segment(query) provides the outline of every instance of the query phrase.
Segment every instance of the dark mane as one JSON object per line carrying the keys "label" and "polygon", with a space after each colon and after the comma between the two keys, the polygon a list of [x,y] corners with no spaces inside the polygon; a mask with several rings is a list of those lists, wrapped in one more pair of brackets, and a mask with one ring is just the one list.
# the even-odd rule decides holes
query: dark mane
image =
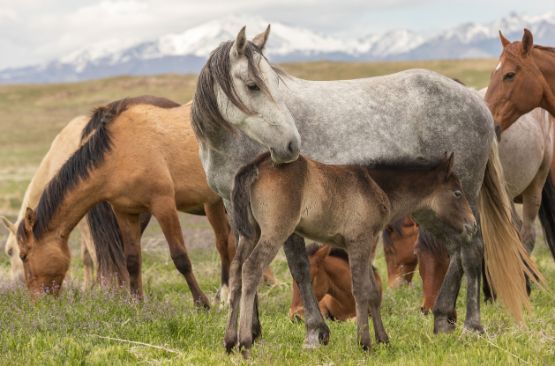
{"label": "dark mane", "polygon": [[367,169],[377,171],[430,171],[435,169],[441,164],[446,161],[446,157],[445,157],[428,160],[420,158],[410,158],[395,160],[380,160],[374,161],[364,165]]}
{"label": "dark mane", "polygon": [[[64,164],[48,184],[41,196],[36,211],[36,221],[32,229],[35,238],[39,240],[47,230],[50,222],[68,192],[75,188],[79,182],[88,178],[91,171],[102,164],[106,153],[111,150],[112,143],[108,125],[130,106],[138,104],[152,104],[170,108],[180,105],[163,98],[144,96],[142,97],[122,99],[97,108],[93,112],[90,120],[81,135],[88,139]],[[18,234],[23,240],[27,240],[27,234],[24,229],[24,222],[22,221],[18,229]]]}
{"label": "dark mane", "polygon": [[[162,108],[168,109],[178,107],[182,105],[166,98],[148,95],[144,95],[142,96],[134,97],[125,99],[127,106],[143,104],[153,105]],[[100,118],[94,118],[95,113],[98,109],[93,111],[93,115],[87,124],[83,129],[81,136],[81,139],[84,140],[92,132],[96,130],[98,126],[99,126],[105,122]],[[106,107],[108,107],[118,103],[123,100],[118,100],[107,105]]]}
{"label": "dark mane", "polygon": [[[221,114],[218,105],[216,91],[216,83],[232,103],[243,112],[247,114],[254,114],[241,100],[237,94],[233,82],[230,72],[231,68],[230,52],[234,43],[232,40],[221,44],[211,53],[206,63],[203,67],[199,75],[197,82],[197,86],[193,101],[191,112],[192,127],[197,137],[201,140],[205,140],[208,135],[223,128],[228,131],[234,131],[231,125],[224,118]],[[249,41],[245,48],[244,56],[246,57],[250,74],[261,91],[271,97],[271,95],[261,75],[258,65],[255,61],[255,55],[260,55],[261,59],[267,60],[260,50],[256,45]],[[272,66],[279,75],[283,74],[280,70]]]}
{"label": "dark mane", "polygon": [[533,48],[539,49],[539,50],[551,52],[555,52],[555,47],[546,46],[538,45],[534,45]]}
{"label": "dark mane", "polygon": [[431,253],[435,256],[448,256],[448,252],[443,243],[434,236],[429,232],[422,227],[419,228],[419,233],[417,245],[417,251],[427,251]]}

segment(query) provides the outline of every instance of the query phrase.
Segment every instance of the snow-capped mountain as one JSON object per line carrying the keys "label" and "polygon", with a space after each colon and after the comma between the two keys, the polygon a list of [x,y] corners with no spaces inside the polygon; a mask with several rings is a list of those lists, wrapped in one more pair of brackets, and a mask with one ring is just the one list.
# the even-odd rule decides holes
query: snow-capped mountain
{"label": "snow-capped mountain", "polygon": [[497,33],[500,29],[511,40],[520,38],[524,27],[531,29],[537,44],[555,45],[555,12],[538,16],[529,16],[513,13],[506,17],[486,24],[467,23],[427,36],[405,29],[392,30],[382,34],[372,34],[357,38],[348,39],[324,35],[307,29],[266,20],[256,17],[244,17],[232,16],[208,22],[182,32],[164,35],[156,39],[133,44],[123,44],[116,40],[88,46],[52,61],[41,65],[0,70],[0,83],[47,82],[75,81],[123,74],[136,75],[167,73],[185,73],[198,72],[211,51],[224,41],[233,39],[242,25],[247,25],[247,31],[251,37],[264,30],[268,23],[272,23],[272,31],[266,50],[268,57],[275,62],[283,62],[324,59],[329,60],[395,60],[498,57],[500,46]]}

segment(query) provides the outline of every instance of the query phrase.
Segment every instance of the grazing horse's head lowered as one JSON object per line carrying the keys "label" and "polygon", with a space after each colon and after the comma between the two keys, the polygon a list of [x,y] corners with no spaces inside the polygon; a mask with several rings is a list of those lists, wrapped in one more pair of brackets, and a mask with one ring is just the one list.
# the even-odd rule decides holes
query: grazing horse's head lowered
{"label": "grazing horse's head lowered", "polygon": [[555,49],[534,45],[532,33],[525,28],[522,41],[511,42],[499,32],[500,39],[503,49],[498,63],[491,76],[485,99],[493,115],[498,135],[512,125],[519,117],[535,108],[540,106],[547,109],[553,98],[553,92],[546,79],[544,71],[549,69],[545,51],[552,51],[548,53],[555,53]]}
{"label": "grazing horse's head lowered", "polygon": [[300,136],[291,113],[283,102],[283,98],[277,86],[282,80],[280,71],[269,63],[262,52],[271,31],[269,27],[250,42],[246,39],[244,26],[238,34],[235,41],[224,42],[212,52],[206,64],[200,72],[192,109],[192,124],[199,140],[205,141],[220,130],[237,128],[254,140],[268,148],[274,161],[280,164],[296,160],[300,149]]}
{"label": "grazing horse's head lowered", "polygon": [[27,287],[34,297],[43,293],[58,294],[66,273],[69,268],[70,258],[69,248],[67,244],[67,239],[57,237],[55,233],[44,234],[39,226],[37,226],[36,214],[31,208],[27,208],[24,220],[19,225],[17,232],[17,239],[19,247],[19,254],[23,264]]}

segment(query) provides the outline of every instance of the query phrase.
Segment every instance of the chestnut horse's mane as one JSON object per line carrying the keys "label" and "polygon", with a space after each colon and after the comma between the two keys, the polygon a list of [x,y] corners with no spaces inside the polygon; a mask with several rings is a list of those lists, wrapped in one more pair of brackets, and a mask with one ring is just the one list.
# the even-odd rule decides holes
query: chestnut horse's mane
{"label": "chestnut horse's mane", "polygon": [[[47,230],[48,225],[69,191],[76,187],[79,182],[88,178],[91,171],[102,164],[106,153],[111,150],[112,144],[108,126],[116,117],[132,105],[141,104],[149,104],[174,107],[180,105],[163,98],[143,96],[134,98],[126,98],[95,109],[88,124],[84,128],[82,136],[87,138],[85,143],[68,159],[48,184],[43,193],[36,209],[36,221],[32,229],[35,238],[39,240]],[[18,235],[23,241],[27,241],[27,233],[24,231],[24,220],[19,224]]]}
{"label": "chestnut horse's mane", "polygon": [[533,47],[540,50],[546,51],[553,52],[555,53],[555,47],[546,46],[538,45],[534,45]]}

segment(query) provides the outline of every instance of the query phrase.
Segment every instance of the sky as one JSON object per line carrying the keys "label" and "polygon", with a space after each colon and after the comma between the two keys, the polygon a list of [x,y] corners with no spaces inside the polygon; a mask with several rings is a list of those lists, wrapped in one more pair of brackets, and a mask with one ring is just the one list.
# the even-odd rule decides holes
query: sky
{"label": "sky", "polygon": [[103,0],[0,0],[0,69],[41,63],[62,56],[91,44],[110,42],[121,45],[130,45],[135,42],[154,39],[163,34],[182,31],[207,21],[231,15],[259,16],[265,19],[302,27],[326,34],[358,37],[373,33],[382,33],[394,29],[409,29],[425,33],[430,33],[466,22],[486,22],[495,20],[514,12],[536,15],[555,10],[552,0],[343,0],[336,1],[324,0]]}

